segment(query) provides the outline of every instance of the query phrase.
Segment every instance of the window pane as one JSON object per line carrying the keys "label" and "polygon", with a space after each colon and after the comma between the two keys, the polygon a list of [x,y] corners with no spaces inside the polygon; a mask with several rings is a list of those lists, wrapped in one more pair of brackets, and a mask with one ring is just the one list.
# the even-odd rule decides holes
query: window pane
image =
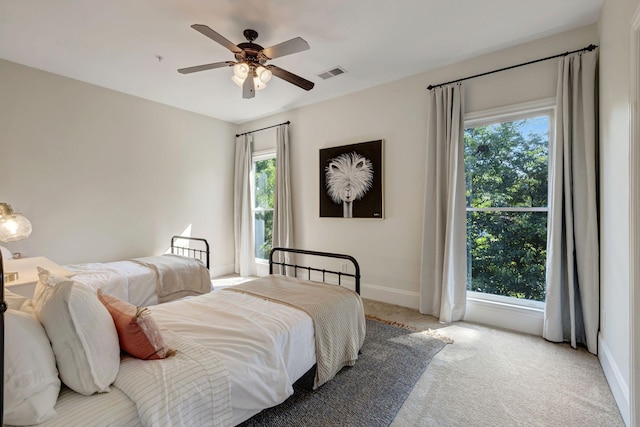
{"label": "window pane", "polygon": [[476,208],[489,207],[547,207],[547,193],[549,126],[549,119],[546,115],[527,119],[494,124],[465,129],[465,166],[467,197],[467,206]]}
{"label": "window pane", "polygon": [[545,280],[547,212],[474,212],[467,212],[467,289],[473,291],[539,301],[545,301]]}
{"label": "window pane", "polygon": [[276,171],[276,161],[275,157],[270,159],[262,160],[254,162],[255,188],[255,208],[273,209],[274,205],[275,173]]}
{"label": "window pane", "polygon": [[255,258],[267,260],[272,247],[273,219],[273,210],[267,210],[263,211],[255,211]]}

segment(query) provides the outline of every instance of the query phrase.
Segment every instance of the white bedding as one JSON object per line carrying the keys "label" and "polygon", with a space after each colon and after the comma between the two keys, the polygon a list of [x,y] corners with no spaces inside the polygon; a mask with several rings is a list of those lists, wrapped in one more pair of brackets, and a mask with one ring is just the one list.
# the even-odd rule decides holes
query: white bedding
{"label": "white bedding", "polygon": [[[215,352],[225,365],[230,376],[232,413],[234,424],[238,424],[264,409],[281,403],[293,393],[292,384],[315,364],[315,346],[312,320],[308,315],[297,309],[244,294],[232,292],[216,291],[209,294],[152,307],[151,312],[158,325],[178,333],[182,336],[193,340]],[[182,313],[189,313],[187,319]],[[215,306],[217,310],[211,310],[211,306]]]}
{"label": "white bedding", "polygon": [[[224,365],[228,373],[231,390],[230,397],[233,425],[243,422],[264,409],[281,403],[293,393],[292,384],[315,364],[315,345],[312,319],[302,311],[285,305],[240,293],[217,290],[209,294],[158,305],[151,307],[151,314],[162,329],[168,329],[184,338],[192,340],[214,353]],[[64,388],[55,408],[59,416],[41,425],[46,427],[77,425],[108,426],[142,426],[135,404],[124,392],[114,385],[109,393],[83,396]]]}
{"label": "white bedding", "polygon": [[66,265],[63,267],[75,273],[72,279],[88,286],[95,290],[102,288],[105,293],[115,296],[137,306],[148,306],[158,304],[157,285],[157,274],[154,270],[135,261],[124,260],[115,262],[101,263],[90,263]]}

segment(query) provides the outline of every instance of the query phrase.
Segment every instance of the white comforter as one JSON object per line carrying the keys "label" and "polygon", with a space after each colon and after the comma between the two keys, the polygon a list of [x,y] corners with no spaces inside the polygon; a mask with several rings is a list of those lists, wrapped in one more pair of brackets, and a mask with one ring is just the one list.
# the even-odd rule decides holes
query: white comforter
{"label": "white comforter", "polygon": [[194,341],[215,352],[226,367],[230,375],[232,412],[234,424],[240,423],[264,409],[281,403],[293,393],[292,384],[315,364],[315,346],[312,320],[308,315],[297,309],[244,294],[233,292],[215,291],[210,294],[151,307],[151,314],[161,328],[166,328]]}

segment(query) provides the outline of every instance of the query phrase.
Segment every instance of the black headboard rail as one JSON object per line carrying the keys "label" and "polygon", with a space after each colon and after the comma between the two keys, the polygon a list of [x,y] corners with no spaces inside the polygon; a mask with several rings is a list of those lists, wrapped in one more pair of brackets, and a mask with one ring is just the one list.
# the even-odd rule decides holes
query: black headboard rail
{"label": "black headboard rail", "polygon": [[[271,250],[269,257],[269,274],[274,274],[274,265],[280,266],[280,275],[288,268],[294,268],[294,276],[297,276],[298,269],[307,271],[308,279],[311,280],[311,271],[322,272],[322,281],[326,282],[326,273],[338,276],[338,284],[341,285],[342,277],[350,277],[355,279],[355,289],[356,293],[360,294],[360,283],[361,277],[359,264],[355,258],[349,255],[326,252],[314,251],[290,248],[276,247]],[[279,252],[301,254],[321,257],[343,259],[351,262],[354,267],[355,273],[350,273],[330,270],[295,264],[290,264],[284,261],[281,262],[274,260],[274,254]]]}
{"label": "black headboard rail", "polygon": [[[207,239],[202,238],[183,236],[173,236],[171,239],[171,254],[181,255],[197,259],[205,263],[207,269],[210,269],[210,249]],[[186,246],[176,246],[176,240],[185,240],[198,242],[198,248],[193,248]]]}

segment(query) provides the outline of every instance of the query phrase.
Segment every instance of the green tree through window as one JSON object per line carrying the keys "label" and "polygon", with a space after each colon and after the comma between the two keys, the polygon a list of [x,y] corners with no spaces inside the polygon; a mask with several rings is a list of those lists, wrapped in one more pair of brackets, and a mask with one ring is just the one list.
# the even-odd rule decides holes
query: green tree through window
{"label": "green tree through window", "polygon": [[254,209],[255,253],[256,258],[261,259],[268,259],[272,247],[273,225],[273,217],[276,163],[276,159],[273,157],[254,161],[254,196],[255,200]]}
{"label": "green tree through window", "polygon": [[545,275],[548,201],[548,171],[549,115],[540,115],[526,119],[465,128],[465,163],[467,210],[467,288],[472,291],[538,301],[545,301]]}

